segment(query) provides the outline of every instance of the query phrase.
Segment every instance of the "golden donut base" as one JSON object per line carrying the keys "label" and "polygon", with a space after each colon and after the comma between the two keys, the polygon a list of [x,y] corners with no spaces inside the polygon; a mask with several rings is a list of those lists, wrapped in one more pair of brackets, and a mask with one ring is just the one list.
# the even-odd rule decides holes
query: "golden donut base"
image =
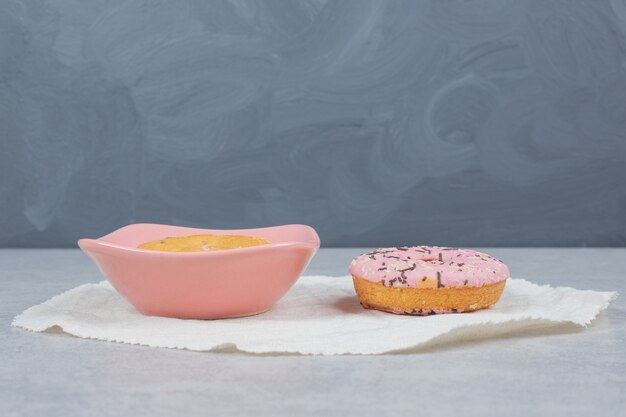
{"label": "golden donut base", "polygon": [[372,282],[353,275],[354,288],[361,303],[364,308],[379,310],[396,314],[423,315],[469,312],[486,308],[494,304],[500,299],[505,286],[506,280],[477,287],[422,288],[385,286],[381,283]]}

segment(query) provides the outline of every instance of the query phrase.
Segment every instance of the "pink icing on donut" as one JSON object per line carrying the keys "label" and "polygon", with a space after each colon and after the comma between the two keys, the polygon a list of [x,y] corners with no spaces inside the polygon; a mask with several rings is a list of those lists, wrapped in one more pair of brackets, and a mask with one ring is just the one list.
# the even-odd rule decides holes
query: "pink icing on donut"
{"label": "pink icing on donut", "polygon": [[442,247],[417,246],[410,247],[382,248],[359,256],[350,263],[349,270],[353,275],[374,282],[379,282],[386,286],[401,287],[434,287],[438,288],[455,287],[476,287],[501,281],[509,278],[509,269],[503,262],[486,254],[473,250]]}

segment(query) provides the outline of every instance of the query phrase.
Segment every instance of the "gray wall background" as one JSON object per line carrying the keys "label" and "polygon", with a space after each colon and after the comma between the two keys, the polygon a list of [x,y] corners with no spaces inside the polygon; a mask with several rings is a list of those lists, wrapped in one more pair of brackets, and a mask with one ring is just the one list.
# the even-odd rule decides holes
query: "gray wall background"
{"label": "gray wall background", "polygon": [[505,0],[447,1],[325,1],[321,0],[207,1],[4,0],[0,2],[0,246],[73,246],[79,237],[96,237],[131,222],[154,222],[222,228],[240,228],[296,222],[315,226],[326,246],[377,246],[422,243],[470,246],[579,246],[584,245],[623,246],[626,241],[626,3],[622,0],[591,1]]}

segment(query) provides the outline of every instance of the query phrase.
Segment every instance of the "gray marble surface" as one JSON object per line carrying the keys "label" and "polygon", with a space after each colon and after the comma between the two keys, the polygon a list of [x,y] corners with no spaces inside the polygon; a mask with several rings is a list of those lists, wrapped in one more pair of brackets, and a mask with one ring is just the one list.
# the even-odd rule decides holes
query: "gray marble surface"
{"label": "gray marble surface", "polygon": [[450,245],[539,246],[625,246],[626,156],[626,6],[623,0],[239,0],[235,1],[179,0],[0,0],[0,247],[72,247],[81,236],[100,236],[124,224],[146,222],[226,229],[299,222],[314,226],[325,244],[338,247],[409,244],[418,235],[421,241]]}
{"label": "gray marble surface", "polygon": [[[95,266],[78,250],[15,250],[0,250],[0,416],[78,416],[253,415],[257,416],[332,415],[391,415],[470,416],[535,415],[566,416],[585,415],[622,416],[626,405],[626,299],[623,294],[587,329],[565,326],[452,345],[436,346],[415,353],[378,356],[256,356],[244,354],[206,353],[150,348],[79,339],[63,334],[39,334],[9,327],[12,317],[30,306],[77,285],[102,280]],[[486,251],[508,262],[514,277],[525,278],[536,282],[626,293],[626,249],[491,249]],[[348,262],[360,249],[322,249],[308,269],[307,274],[345,275]]]}

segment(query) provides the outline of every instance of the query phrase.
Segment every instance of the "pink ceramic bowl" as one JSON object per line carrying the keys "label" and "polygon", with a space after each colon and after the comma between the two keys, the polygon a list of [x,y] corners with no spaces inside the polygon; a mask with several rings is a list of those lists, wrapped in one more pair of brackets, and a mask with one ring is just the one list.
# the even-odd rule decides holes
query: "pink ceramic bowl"
{"label": "pink ceramic bowl", "polygon": [[[193,319],[210,319],[247,316],[267,311],[284,295],[300,276],[319,247],[320,241],[314,229],[305,225],[289,225],[265,228],[238,230],[210,230],[154,224],[134,224],[119,229],[98,239],[80,239],[78,244],[92,259],[115,289],[142,313],[148,315]],[[208,252],[166,252],[137,249],[138,245],[148,241],[169,237],[185,236],[194,234],[232,234],[262,237],[269,240],[270,244],[246,248]]]}

